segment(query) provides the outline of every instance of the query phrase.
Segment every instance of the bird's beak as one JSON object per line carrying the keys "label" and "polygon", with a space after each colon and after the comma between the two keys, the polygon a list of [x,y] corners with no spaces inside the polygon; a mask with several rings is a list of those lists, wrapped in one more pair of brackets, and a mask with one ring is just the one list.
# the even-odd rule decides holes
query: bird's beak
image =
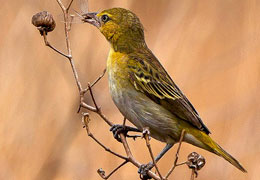
{"label": "bird's beak", "polygon": [[99,19],[96,15],[99,13],[93,12],[89,13],[87,13],[80,15],[83,17],[82,20],[84,22],[86,22],[95,26],[98,28],[100,28],[101,24]]}

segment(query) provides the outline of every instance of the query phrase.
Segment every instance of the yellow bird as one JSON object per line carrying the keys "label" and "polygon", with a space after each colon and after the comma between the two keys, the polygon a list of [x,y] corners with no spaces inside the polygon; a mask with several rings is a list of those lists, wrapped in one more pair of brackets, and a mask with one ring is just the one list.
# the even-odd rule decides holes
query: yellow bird
{"label": "yellow bird", "polygon": [[[92,24],[98,28],[108,41],[111,46],[107,61],[107,68],[110,93],[115,104],[124,117],[136,126],[140,132],[144,127],[148,127],[152,137],[167,144],[163,150],[156,158],[156,162],[176,143],[178,143],[182,131],[185,130],[184,141],[222,157],[240,170],[246,172],[239,162],[218,145],[209,135],[210,131],[203,123],[199,115],[193,106],[173,81],[158,60],[147,46],[145,40],[143,27],[138,17],[130,11],[122,8],[111,8],[98,13],[88,13],[83,15],[83,21]],[[113,131],[119,127],[112,128]],[[154,165],[150,165],[149,170]]]}

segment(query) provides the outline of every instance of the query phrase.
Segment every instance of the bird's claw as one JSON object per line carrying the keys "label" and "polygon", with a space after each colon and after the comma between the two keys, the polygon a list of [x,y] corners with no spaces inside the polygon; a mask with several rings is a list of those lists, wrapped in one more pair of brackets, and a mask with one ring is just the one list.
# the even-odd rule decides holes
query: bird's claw
{"label": "bird's claw", "polygon": [[117,124],[113,125],[110,129],[110,130],[113,134],[114,137],[117,141],[122,142],[120,137],[120,133],[127,134],[127,132],[125,126]]}
{"label": "bird's claw", "polygon": [[152,169],[153,167],[153,163],[149,162],[151,163],[141,165],[139,169],[138,170],[139,175],[140,173],[140,178],[143,180],[147,180],[152,178],[148,175],[148,171]]}
{"label": "bird's claw", "polygon": [[119,124],[114,124],[116,125],[112,125],[112,128],[111,126],[110,131],[112,131],[114,137],[117,141],[122,142],[120,137],[120,133],[123,133],[126,137],[130,137],[134,139],[141,136],[137,135],[131,136],[129,136],[127,134],[129,131],[140,132],[139,130],[133,127],[121,125]]}

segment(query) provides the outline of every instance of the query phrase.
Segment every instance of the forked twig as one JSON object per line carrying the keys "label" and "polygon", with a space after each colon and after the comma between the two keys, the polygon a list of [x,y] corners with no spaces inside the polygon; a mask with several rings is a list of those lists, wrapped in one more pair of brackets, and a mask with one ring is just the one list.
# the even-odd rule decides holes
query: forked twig
{"label": "forked twig", "polygon": [[[90,87],[94,87],[92,86],[96,85],[97,81],[98,83],[100,79],[101,80],[105,74],[106,73],[106,69],[104,69],[102,73],[94,82],[90,84]],[[83,93],[86,93],[89,89],[89,87],[85,89],[81,92]]]}
{"label": "forked twig", "polygon": [[79,80],[79,77],[77,72],[76,69],[73,58],[72,57],[72,52],[70,43],[69,32],[71,28],[71,24],[69,16],[69,10],[73,2],[73,0],[71,0],[67,8],[66,8],[60,0],[56,0],[59,5],[61,8],[63,13],[65,25],[65,35],[66,45],[68,53],[67,57],[70,63],[73,73],[78,89],[81,93],[82,89],[82,86]]}
{"label": "forked twig", "polygon": [[[81,109],[81,107],[83,107],[87,109],[89,109],[89,108],[94,110],[93,108],[88,106],[88,105],[84,103],[84,97],[85,93],[89,90],[89,87],[85,89],[80,92],[80,100],[79,107],[77,113],[79,113]],[[106,72],[106,69],[104,69],[103,73],[92,83],[90,84],[90,88],[91,88],[98,82],[102,79]]]}
{"label": "forked twig", "polygon": [[122,163],[112,171],[111,170],[111,174],[110,172],[106,177],[105,172],[105,171],[101,169],[98,169],[97,171],[100,176],[104,179],[107,179],[119,169],[130,161],[126,160]]}
{"label": "forked twig", "polygon": [[175,157],[174,164],[167,174],[166,177],[166,179],[170,176],[173,171],[177,166],[185,164],[186,163],[182,163],[178,165],[177,162],[179,157],[179,153],[183,139],[185,134],[185,130],[183,129],[181,133],[180,140],[179,139],[179,144]]}
{"label": "forked twig", "polygon": [[[99,107],[98,106],[96,102],[95,98],[93,94],[92,88],[91,87],[89,83],[88,85],[88,89],[89,89],[92,100],[95,106],[94,111],[93,109],[89,109],[89,110],[94,112],[98,114],[109,126],[112,126],[113,124],[110,120],[109,121],[107,117],[106,119],[106,116],[101,112],[101,108]],[[84,105],[83,107],[85,107]]]}
{"label": "forked twig", "polygon": [[128,161],[128,158],[121,155],[117,153],[116,153],[108,148],[104,145],[90,132],[89,127],[88,125],[90,121],[89,114],[87,113],[83,113],[82,115],[82,119],[83,127],[85,128],[88,135],[89,136],[96,142],[106,151],[118,157],[127,161]]}
{"label": "forked twig", "polygon": [[90,85],[90,83],[88,83],[88,88],[90,92],[91,97],[96,109],[97,114],[98,113],[101,113],[101,108],[99,107],[98,106],[94,97],[92,89]]}
{"label": "forked twig", "polygon": [[69,56],[65,54],[51,45],[48,41],[47,39],[47,35],[45,31],[43,31],[43,34],[45,45],[49,47],[56,52],[63,56],[67,58],[69,58]]}

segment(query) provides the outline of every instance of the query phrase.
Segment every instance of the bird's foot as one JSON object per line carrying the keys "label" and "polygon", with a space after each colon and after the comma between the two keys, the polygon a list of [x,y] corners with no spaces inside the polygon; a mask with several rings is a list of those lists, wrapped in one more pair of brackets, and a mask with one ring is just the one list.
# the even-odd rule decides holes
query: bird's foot
{"label": "bird's foot", "polygon": [[122,142],[120,137],[120,133],[122,133],[127,137],[133,138],[134,140],[138,137],[142,137],[139,135],[128,135],[126,134],[130,131],[136,132],[140,132],[141,131],[136,128],[130,127],[131,126],[126,126],[118,124],[116,124],[114,125],[110,128],[110,131],[112,131],[114,137],[117,141]]}
{"label": "bird's foot", "polygon": [[151,163],[141,165],[139,169],[138,170],[139,175],[140,173],[140,178],[143,180],[147,180],[152,178],[148,175],[148,171],[152,169],[154,166],[152,162],[149,162]]}

